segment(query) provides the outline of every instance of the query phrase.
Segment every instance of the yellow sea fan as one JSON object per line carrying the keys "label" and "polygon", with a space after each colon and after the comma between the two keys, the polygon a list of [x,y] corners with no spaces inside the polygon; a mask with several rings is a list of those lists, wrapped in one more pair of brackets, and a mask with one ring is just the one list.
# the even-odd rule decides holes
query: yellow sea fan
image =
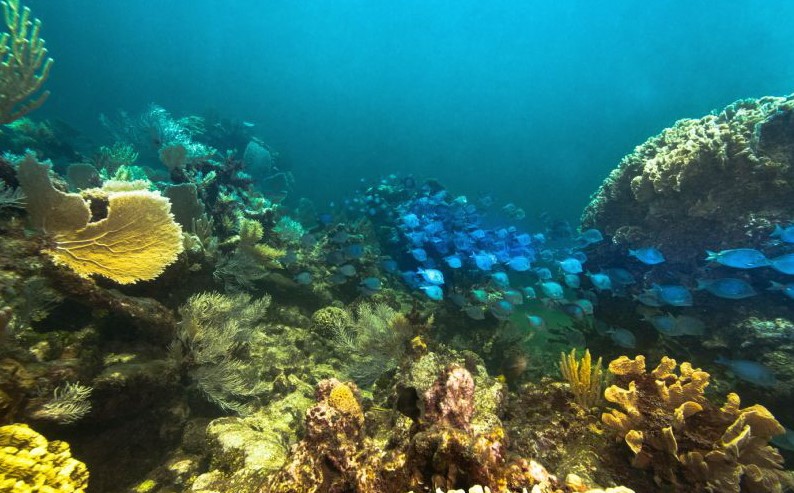
{"label": "yellow sea fan", "polygon": [[122,284],[134,283],[140,280],[152,280],[162,273],[166,266],[174,262],[183,249],[180,226],[175,222],[170,210],[170,202],[157,192],[139,191],[109,194],[108,217],[75,231],[68,231],[54,236],[56,247],[44,251],[58,263],[66,265],[83,277],[98,274]]}

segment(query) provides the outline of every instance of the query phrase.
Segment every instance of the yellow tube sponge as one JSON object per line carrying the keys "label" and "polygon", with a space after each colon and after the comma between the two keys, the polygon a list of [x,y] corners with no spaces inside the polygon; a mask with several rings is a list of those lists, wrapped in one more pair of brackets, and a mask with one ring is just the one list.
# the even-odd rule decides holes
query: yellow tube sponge
{"label": "yellow tube sponge", "polygon": [[14,424],[0,427],[0,491],[53,493],[58,492],[73,493],[83,493],[88,485],[89,473],[85,464],[71,457],[69,445],[65,442],[59,441],[48,442],[45,438],[24,424]]}
{"label": "yellow tube sponge", "polygon": [[134,283],[140,280],[150,280],[159,276],[168,265],[174,262],[183,249],[181,230],[170,212],[170,202],[157,192],[139,190],[121,193],[111,193],[108,198],[108,214],[106,218],[89,224],[83,229],[54,235],[55,247],[45,251],[58,263],[66,265],[83,277],[98,274],[122,284]]}
{"label": "yellow tube sponge", "polygon": [[1,2],[8,31],[0,36],[0,124],[7,124],[19,119],[42,105],[49,95],[49,90],[34,97],[48,77],[53,60],[48,58],[44,40],[39,37],[41,22],[37,19],[30,20],[30,11],[27,7],[21,8],[19,0],[9,0]]}

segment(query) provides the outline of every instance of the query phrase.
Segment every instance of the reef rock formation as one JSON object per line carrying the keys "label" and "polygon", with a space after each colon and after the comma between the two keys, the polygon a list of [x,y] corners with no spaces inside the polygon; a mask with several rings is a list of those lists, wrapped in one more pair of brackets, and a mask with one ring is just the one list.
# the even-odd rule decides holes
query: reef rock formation
{"label": "reef rock formation", "polygon": [[790,199],[794,190],[794,96],[737,101],[718,113],[698,119],[684,119],[648,140],[623,159],[604,182],[583,214],[582,228],[599,228],[625,248],[651,244],[660,248],[669,261],[686,263],[703,254],[706,248],[713,250],[760,245],[774,229],[774,224],[790,221],[794,214],[794,203]]}

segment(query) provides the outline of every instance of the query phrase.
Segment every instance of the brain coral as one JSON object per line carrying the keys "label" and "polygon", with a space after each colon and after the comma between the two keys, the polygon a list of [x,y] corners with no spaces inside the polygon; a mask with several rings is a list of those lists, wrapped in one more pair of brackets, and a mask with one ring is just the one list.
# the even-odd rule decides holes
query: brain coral
{"label": "brain coral", "polygon": [[794,203],[789,198],[794,191],[794,96],[737,101],[720,112],[697,119],[680,120],[672,127],[649,139],[624,158],[603,183],[584,212],[582,222],[584,228],[598,228],[615,237],[616,241],[628,245],[653,244],[661,248],[670,261],[684,261],[700,254],[706,249],[719,249],[724,245],[748,245],[748,236],[755,236],[760,243],[771,232],[773,223],[787,221],[794,216]]}

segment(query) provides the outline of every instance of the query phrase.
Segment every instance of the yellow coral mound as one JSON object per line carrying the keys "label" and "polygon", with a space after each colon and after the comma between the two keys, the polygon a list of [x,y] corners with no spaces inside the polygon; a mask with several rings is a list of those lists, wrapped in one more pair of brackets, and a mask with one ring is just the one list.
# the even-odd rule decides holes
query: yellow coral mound
{"label": "yellow coral mound", "polygon": [[741,409],[739,395],[730,393],[723,408],[714,407],[706,398],[703,392],[709,383],[709,374],[684,362],[676,373],[677,362],[665,356],[653,371],[647,374],[643,355],[633,359],[623,356],[608,365],[618,384],[609,387],[604,393],[606,400],[620,407],[602,415],[602,422],[615,431],[619,440],[624,440],[634,455],[632,463],[636,468],[653,469],[656,478],[693,491],[716,491],[728,493],[751,492],[778,492],[782,490],[781,482],[782,458],[776,449],[768,445],[770,438],[785,431],[767,409],[759,405]]}
{"label": "yellow coral mound", "polygon": [[54,188],[49,177],[49,166],[39,162],[29,153],[20,164],[18,170],[19,181],[28,199],[26,207],[33,225],[53,235],[54,246],[43,250],[58,263],[67,266],[83,277],[98,274],[122,284],[154,279],[162,273],[166,266],[174,262],[183,249],[181,229],[170,212],[170,202],[158,193],[145,190],[133,190],[120,192],[87,190],[93,200],[107,200],[107,217],[90,223],[91,210],[89,204],[81,195],[62,192]]}
{"label": "yellow coral mound", "polygon": [[89,474],[85,464],[71,457],[69,445],[65,442],[59,441],[48,442],[45,438],[24,424],[14,424],[0,427],[0,491],[57,493],[84,492],[87,487]]}

